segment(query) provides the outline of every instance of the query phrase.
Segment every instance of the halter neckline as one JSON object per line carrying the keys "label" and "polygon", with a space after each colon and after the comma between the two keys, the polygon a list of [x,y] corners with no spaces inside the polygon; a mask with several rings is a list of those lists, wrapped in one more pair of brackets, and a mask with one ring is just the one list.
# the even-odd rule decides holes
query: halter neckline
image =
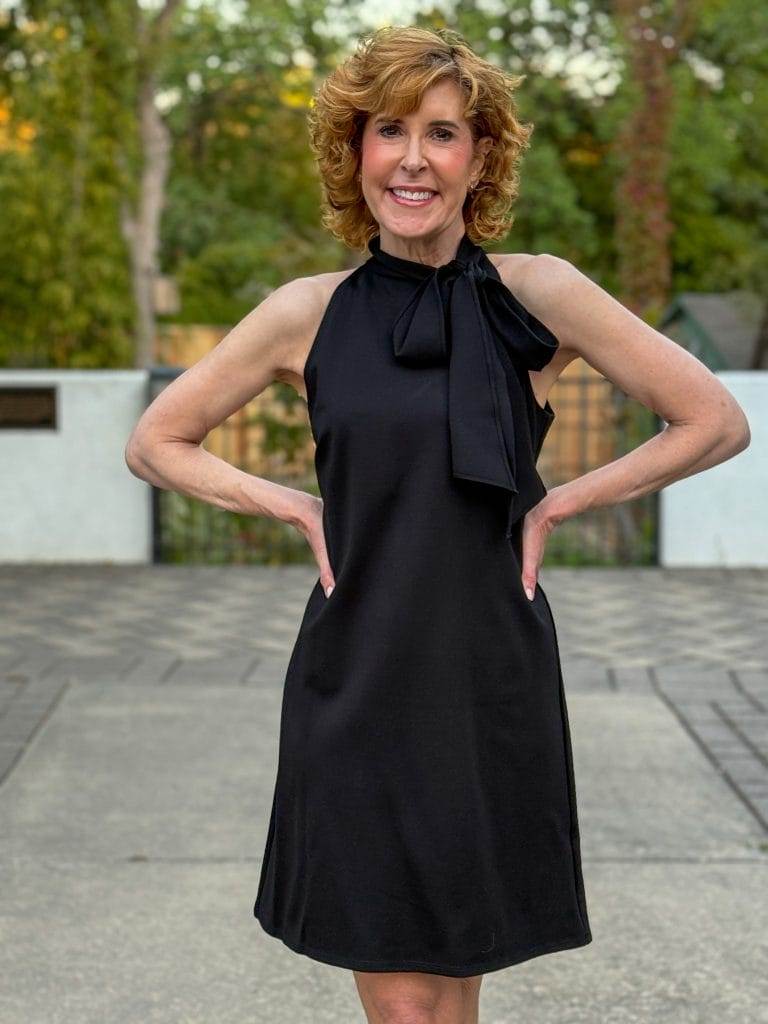
{"label": "halter neckline", "polygon": [[450,261],[439,266],[434,266],[417,261],[394,255],[381,248],[381,234],[374,235],[368,242],[368,249],[374,261],[392,270],[417,278],[424,278],[440,272],[445,273],[451,270],[459,271],[472,260],[486,255],[480,246],[472,242],[465,231],[460,240],[456,254]]}

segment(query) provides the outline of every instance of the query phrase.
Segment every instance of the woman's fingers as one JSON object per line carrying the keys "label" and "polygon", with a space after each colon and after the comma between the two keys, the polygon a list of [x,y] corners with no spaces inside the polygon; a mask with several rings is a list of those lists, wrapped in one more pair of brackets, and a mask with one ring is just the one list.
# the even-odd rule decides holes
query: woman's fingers
{"label": "woman's fingers", "polygon": [[326,558],[322,563],[318,563],[320,567],[320,582],[326,597],[329,597],[334,588],[335,582],[333,574]]}
{"label": "woman's fingers", "polygon": [[546,541],[550,534],[553,526],[545,517],[535,515],[532,508],[524,517],[522,537],[522,582],[525,593],[529,600],[533,600],[538,579],[539,570],[542,562]]}
{"label": "woman's fingers", "polygon": [[318,566],[320,577],[320,583],[326,596],[330,596],[335,583],[334,575],[330,565],[323,527],[323,500],[319,497],[312,505],[311,510],[303,525],[305,534],[314,554]]}
{"label": "woman's fingers", "polygon": [[316,544],[314,547],[314,551],[320,574],[320,582],[326,597],[329,597],[335,584],[335,578],[329,561],[322,523],[322,519],[320,519],[317,530]]}

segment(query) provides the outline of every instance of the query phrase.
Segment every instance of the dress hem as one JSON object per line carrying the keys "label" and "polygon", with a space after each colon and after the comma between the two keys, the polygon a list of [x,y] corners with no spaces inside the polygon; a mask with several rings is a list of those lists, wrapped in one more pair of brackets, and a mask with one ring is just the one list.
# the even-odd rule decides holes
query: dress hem
{"label": "dress hem", "polygon": [[363,972],[407,972],[412,971],[438,974],[451,977],[467,977],[491,972],[521,963],[543,954],[583,947],[592,942],[592,935],[589,929],[578,934],[529,947],[523,951],[500,958],[467,966],[457,965],[447,965],[407,960],[392,960],[368,961],[325,952],[314,947],[289,941],[276,930],[270,929],[258,915],[254,914],[264,931],[271,936],[278,939],[293,952],[330,965]]}

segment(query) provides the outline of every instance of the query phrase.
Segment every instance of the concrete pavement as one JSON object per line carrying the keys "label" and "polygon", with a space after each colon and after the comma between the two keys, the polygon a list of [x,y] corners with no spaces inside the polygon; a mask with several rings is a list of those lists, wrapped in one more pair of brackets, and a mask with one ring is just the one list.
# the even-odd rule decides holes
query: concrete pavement
{"label": "concrete pavement", "polygon": [[[204,1024],[365,1022],[350,972],[299,957],[262,931],[252,914],[274,780],[282,682],[301,613],[316,576],[311,567],[2,567],[0,571],[0,865],[0,1020],[5,1024]],[[481,995],[481,1024],[711,1024],[768,1023],[768,600],[768,571],[550,569],[541,582],[556,615],[571,724],[586,891],[594,942],[586,948],[543,956],[486,976]]]}

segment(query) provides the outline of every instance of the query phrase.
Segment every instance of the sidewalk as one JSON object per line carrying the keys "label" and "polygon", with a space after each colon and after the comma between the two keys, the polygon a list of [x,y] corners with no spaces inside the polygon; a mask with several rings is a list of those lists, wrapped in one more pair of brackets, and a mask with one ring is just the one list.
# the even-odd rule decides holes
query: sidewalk
{"label": "sidewalk", "polygon": [[[317,575],[311,567],[1,567],[0,650],[0,1021],[15,1024],[365,1024],[351,973],[300,957],[263,932],[252,914],[274,780],[283,676],[304,605]],[[485,976],[481,997],[480,1024],[768,1024],[768,570],[549,570],[540,579],[555,613],[568,698],[587,898],[594,941],[584,949],[547,955]]]}

